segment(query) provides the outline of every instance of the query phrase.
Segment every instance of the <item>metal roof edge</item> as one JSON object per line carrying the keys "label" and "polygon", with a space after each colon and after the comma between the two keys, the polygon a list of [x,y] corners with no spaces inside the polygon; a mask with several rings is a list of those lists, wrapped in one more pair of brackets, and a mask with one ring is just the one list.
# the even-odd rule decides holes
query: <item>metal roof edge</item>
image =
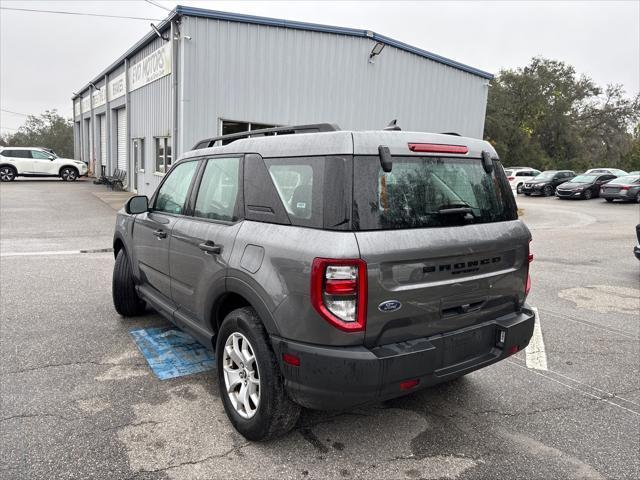
{"label": "metal roof edge", "polygon": [[[150,42],[156,36],[155,32],[152,30],[143,37],[131,47],[122,55],[99,74],[90,81],[85,84],[81,89],[76,91],[79,95],[71,97],[72,101],[82,96],[83,93],[90,88],[90,83],[95,83],[103,79],[105,75],[116,69],[125,59],[135,53],[141,48]],[[161,21],[156,27],[162,32],[167,28],[172,20],[179,14],[176,8],[169,13],[168,17]]]}
{"label": "metal roof edge", "polygon": [[179,14],[183,15],[254,24],[287,28],[325,33],[330,33],[369,38],[417,55],[490,80],[494,78],[493,74],[484,71],[427,51],[377,33],[368,30],[364,30],[289,20],[219,11],[187,6],[178,5],[175,10]]}
{"label": "metal roof edge", "polygon": [[[167,18],[158,24],[158,29],[162,31],[167,28],[171,21],[177,16],[182,15],[270,26],[326,33],[330,33],[358,37],[369,38],[408,52],[489,80],[493,79],[494,75],[484,71],[388,37],[368,30],[357,29],[266,17],[219,11],[187,6],[177,5],[169,14]],[[90,88],[90,83],[96,83],[116,68],[127,58],[133,54],[155,37],[155,33],[150,31],[122,55],[99,74],[77,91],[79,95],[71,97],[72,101],[83,95],[81,94]]]}

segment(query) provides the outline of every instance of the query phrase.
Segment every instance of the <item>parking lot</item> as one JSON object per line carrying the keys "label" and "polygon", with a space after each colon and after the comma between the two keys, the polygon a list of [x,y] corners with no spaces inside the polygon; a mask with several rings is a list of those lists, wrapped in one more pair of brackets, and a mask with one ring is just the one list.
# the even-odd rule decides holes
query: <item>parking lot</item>
{"label": "parking lot", "polygon": [[152,373],[128,333],[131,328],[167,325],[160,316],[151,312],[132,321],[119,318],[111,304],[111,276],[114,260],[110,249],[115,210],[94,194],[106,191],[85,179],[72,184],[56,180],[20,180],[0,186],[0,283],[2,287],[0,337],[0,436],[1,478],[436,478],[459,479],[484,478],[638,478],[640,474],[640,264],[632,253],[640,210],[638,204],[608,204],[604,200],[564,201],[551,197],[517,198],[533,237],[532,291],[528,302],[539,310],[539,329],[530,348],[506,360],[456,381],[403,398],[342,413],[304,412],[296,429],[285,437],[266,443],[248,443],[227,421],[212,371],[160,382]]}

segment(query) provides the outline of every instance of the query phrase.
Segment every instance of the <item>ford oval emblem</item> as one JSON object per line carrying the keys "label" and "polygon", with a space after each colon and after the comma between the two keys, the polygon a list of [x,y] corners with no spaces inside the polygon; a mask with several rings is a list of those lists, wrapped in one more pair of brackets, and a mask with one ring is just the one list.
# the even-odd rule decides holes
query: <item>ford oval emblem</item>
{"label": "ford oval emblem", "polygon": [[401,302],[397,300],[390,300],[383,302],[378,306],[378,310],[382,312],[391,312],[399,310],[402,306]]}

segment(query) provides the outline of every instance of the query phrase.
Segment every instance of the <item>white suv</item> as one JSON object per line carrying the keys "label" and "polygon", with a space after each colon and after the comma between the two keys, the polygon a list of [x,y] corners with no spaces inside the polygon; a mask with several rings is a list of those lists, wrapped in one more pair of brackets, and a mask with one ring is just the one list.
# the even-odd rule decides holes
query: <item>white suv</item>
{"label": "white suv", "polygon": [[87,166],[84,162],[71,159],[61,158],[51,151],[43,148],[19,147],[0,147],[0,181],[5,182],[13,181],[18,176],[44,177],[49,176],[59,177],[66,181],[75,181],[79,176],[83,176],[87,174]]}
{"label": "white suv", "polygon": [[523,184],[527,181],[531,180],[535,177],[541,173],[541,172],[535,169],[528,167],[505,167],[505,173],[510,184],[513,190],[515,188],[518,194],[522,193]]}

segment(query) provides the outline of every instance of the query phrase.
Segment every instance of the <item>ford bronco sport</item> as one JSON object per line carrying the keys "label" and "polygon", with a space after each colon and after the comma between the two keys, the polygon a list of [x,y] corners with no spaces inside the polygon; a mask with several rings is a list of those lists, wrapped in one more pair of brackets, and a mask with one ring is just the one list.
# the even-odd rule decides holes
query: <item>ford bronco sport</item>
{"label": "ford bronco sport", "polygon": [[248,439],[262,440],[283,434],[295,425],[301,408],[343,409],[369,402],[389,399],[453,379],[506,358],[529,344],[535,316],[525,302],[529,290],[530,232],[518,218],[515,202],[503,169],[491,144],[480,140],[450,135],[395,131],[341,131],[328,123],[310,126],[283,127],[204,140],[175,163],[151,198],[134,196],[117,215],[114,243],[113,301],[122,316],[141,314],[147,304],[215,352],[218,382],[225,409],[234,427]]}

